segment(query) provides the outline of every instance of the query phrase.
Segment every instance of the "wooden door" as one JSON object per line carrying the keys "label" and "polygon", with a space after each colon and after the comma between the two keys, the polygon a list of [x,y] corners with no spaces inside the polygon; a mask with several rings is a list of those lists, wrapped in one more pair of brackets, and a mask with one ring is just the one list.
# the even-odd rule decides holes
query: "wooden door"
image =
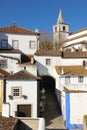
{"label": "wooden door", "polygon": [[17,106],[18,116],[21,117],[31,117],[31,105],[27,104],[25,104],[21,105],[23,104]]}

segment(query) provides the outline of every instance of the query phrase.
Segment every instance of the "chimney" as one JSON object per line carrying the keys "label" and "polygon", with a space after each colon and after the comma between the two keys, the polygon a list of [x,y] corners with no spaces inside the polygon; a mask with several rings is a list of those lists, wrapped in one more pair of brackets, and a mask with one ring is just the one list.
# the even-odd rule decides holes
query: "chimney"
{"label": "chimney", "polygon": [[61,72],[62,76],[64,73],[64,69],[62,67]]}
{"label": "chimney", "polygon": [[37,33],[39,32],[37,27],[35,30],[36,34]]}
{"label": "chimney", "polygon": [[35,63],[34,62],[34,58],[32,56],[31,60],[31,64]]}
{"label": "chimney", "polygon": [[2,116],[5,117],[9,117],[10,115],[10,107],[9,103],[6,103],[2,105]]}

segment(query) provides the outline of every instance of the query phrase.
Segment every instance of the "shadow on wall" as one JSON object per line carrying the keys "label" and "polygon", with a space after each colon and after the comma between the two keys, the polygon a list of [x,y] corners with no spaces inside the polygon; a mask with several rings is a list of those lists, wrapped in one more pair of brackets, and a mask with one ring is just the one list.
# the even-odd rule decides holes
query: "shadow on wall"
{"label": "shadow on wall", "polygon": [[58,102],[61,108],[61,91],[57,89],[56,90],[56,94]]}
{"label": "shadow on wall", "polygon": [[48,75],[49,73],[48,72],[48,68],[44,65],[37,61],[36,62],[38,68],[37,72],[38,70],[38,75]]}
{"label": "shadow on wall", "polygon": [[14,129],[15,130],[34,130],[28,126],[24,123],[21,121],[19,119]]}

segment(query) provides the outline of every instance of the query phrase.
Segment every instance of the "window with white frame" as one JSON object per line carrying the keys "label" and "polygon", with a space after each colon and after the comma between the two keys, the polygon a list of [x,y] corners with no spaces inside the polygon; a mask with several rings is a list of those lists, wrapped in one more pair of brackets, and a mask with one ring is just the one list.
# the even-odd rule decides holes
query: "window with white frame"
{"label": "window with white frame", "polygon": [[19,41],[17,40],[12,40],[12,46],[14,49],[18,49],[19,47]]}
{"label": "window with white frame", "polygon": [[8,46],[8,41],[3,39],[2,41],[1,39],[1,47],[2,49],[6,49]]}
{"label": "window with white frame", "polygon": [[34,49],[35,49],[35,41],[30,41],[29,44],[29,48]]}
{"label": "window with white frame", "polygon": [[0,68],[7,68],[7,60],[0,59]]}
{"label": "window with white frame", "polygon": [[70,76],[66,76],[65,79],[65,84],[70,84]]}
{"label": "window with white frame", "polygon": [[78,81],[79,83],[83,83],[83,76],[78,76]]}
{"label": "window with white frame", "polygon": [[46,59],[46,65],[50,65],[51,64],[51,60],[50,59]]}
{"label": "window with white frame", "polygon": [[12,87],[12,90],[11,90],[13,98],[16,99],[17,98],[21,98],[22,92],[22,88],[18,86]]}

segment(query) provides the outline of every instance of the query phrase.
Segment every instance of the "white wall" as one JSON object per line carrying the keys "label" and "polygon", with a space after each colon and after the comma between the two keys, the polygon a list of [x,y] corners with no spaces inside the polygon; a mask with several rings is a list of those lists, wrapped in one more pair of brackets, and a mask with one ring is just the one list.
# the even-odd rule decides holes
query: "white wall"
{"label": "white wall", "polygon": [[[81,35],[87,35],[87,30],[84,31],[82,32],[71,35],[67,39],[69,39],[70,41],[68,41],[64,43],[64,46],[72,45],[77,43],[81,43],[81,42],[87,41],[87,36],[81,36]],[[73,38],[74,38],[74,39]],[[73,40],[72,39],[73,39]]]}
{"label": "white wall", "polygon": [[[58,65],[62,64],[61,63],[61,57],[55,56],[34,56],[34,57],[36,61],[37,66],[39,74],[42,75],[50,75],[48,74],[53,75],[53,71],[55,66]],[[51,64],[50,65],[46,65],[46,59],[50,59],[51,60]]]}
{"label": "white wall", "polygon": [[70,93],[70,124],[83,124],[83,116],[87,114],[87,99],[86,101],[87,97],[87,93]]}
{"label": "white wall", "polygon": [[15,72],[17,72],[25,69],[23,68],[26,67],[26,71],[27,71],[32,74],[36,76],[37,76],[37,65],[36,64],[32,65],[31,64],[29,65],[28,65],[24,64],[26,65],[20,64],[16,64],[15,68]]}
{"label": "white wall", "polygon": [[[29,65],[25,64],[20,64],[19,65],[18,60],[15,60],[10,58],[6,58],[0,57],[0,59],[7,60],[7,67],[5,68],[1,68],[10,73],[12,72],[15,73],[19,71],[24,70],[24,67],[26,67],[26,70],[32,74],[36,76],[37,76],[37,65],[35,64],[27,64]],[[4,56],[16,58],[20,60],[21,59],[21,55],[19,54],[5,53],[1,53],[0,55],[3,55]]]}
{"label": "white wall", "polygon": [[73,66],[77,65],[76,66],[80,65],[83,66],[83,60],[87,60],[86,58],[64,58],[66,59],[61,58],[61,66],[71,66],[75,65]]}
{"label": "white wall", "polygon": [[[31,111],[32,117],[37,117],[37,81],[6,81],[6,102],[9,103],[10,103],[10,116],[15,116],[15,111],[17,111],[17,105],[22,104],[31,104],[31,108],[32,110]],[[28,99],[26,100],[22,98],[20,99],[16,99],[10,100],[8,96],[9,95],[11,95],[11,87],[16,87],[14,86],[18,86],[22,87],[22,95],[27,95],[28,97]]]}
{"label": "white wall", "polygon": [[[38,69],[38,71],[40,75],[44,75],[49,74],[49,71],[51,73],[52,72],[51,69],[52,71],[55,66],[74,66],[72,65],[76,66],[81,65],[82,67],[83,63],[83,60],[87,60],[86,58],[72,58],[74,59],[67,58],[69,59],[65,58],[61,58],[60,56],[34,56],[34,58],[35,58]],[[46,65],[46,59],[51,59],[51,64],[50,65]]]}
{"label": "white wall", "polygon": [[60,88],[61,92],[64,88],[64,87],[70,90],[87,90],[87,76],[84,76],[83,78],[83,82],[82,83],[78,82],[78,76],[70,76],[70,83],[68,84],[65,83],[65,76],[62,77],[61,75],[60,80],[60,86],[61,90]]}
{"label": "white wall", "polygon": [[[28,54],[34,54],[38,47],[37,43],[38,45],[37,41],[37,37],[34,35],[27,35],[23,34],[25,35],[21,34],[10,34],[4,33],[0,33],[0,39],[7,39],[8,41],[8,43],[11,47],[9,47],[10,49],[12,46],[12,40],[18,40],[19,42],[19,51],[20,49],[23,53]],[[35,49],[29,49],[29,42],[31,41],[35,41]]]}

